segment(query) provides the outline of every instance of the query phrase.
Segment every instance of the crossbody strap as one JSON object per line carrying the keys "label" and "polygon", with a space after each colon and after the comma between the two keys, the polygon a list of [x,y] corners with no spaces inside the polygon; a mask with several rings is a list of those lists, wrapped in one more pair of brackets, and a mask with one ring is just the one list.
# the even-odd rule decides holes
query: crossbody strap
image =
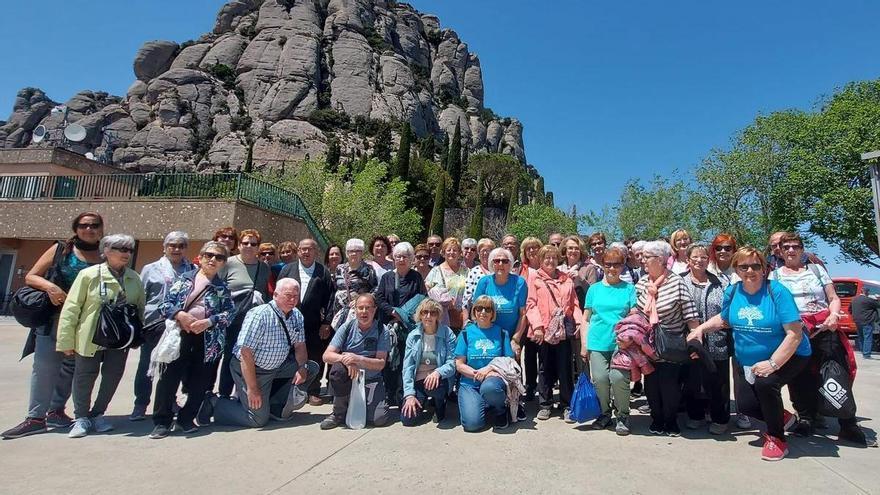
{"label": "crossbody strap", "polygon": [[273,314],[274,312],[282,326],[286,340],[287,340],[289,347],[293,347],[292,339],[290,337],[289,332],[283,317],[272,307]]}

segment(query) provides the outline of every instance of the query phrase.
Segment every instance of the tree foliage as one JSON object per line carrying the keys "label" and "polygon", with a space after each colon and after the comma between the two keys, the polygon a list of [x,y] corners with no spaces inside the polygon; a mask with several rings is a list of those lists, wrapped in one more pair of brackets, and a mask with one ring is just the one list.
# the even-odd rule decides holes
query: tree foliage
{"label": "tree foliage", "polygon": [[387,124],[380,125],[380,127],[375,137],[375,141],[373,147],[373,158],[385,163],[391,163],[392,141],[392,135],[390,126]]}
{"label": "tree foliage", "polygon": [[511,193],[511,182],[524,183],[528,178],[525,169],[517,159],[509,155],[498,153],[479,153],[470,156],[467,169],[464,174],[460,194],[466,200],[467,204],[474,204],[477,196],[477,177],[482,174],[482,189],[487,207],[506,207],[509,202]]}
{"label": "tree foliage", "polygon": [[450,182],[449,186],[452,200],[457,201],[461,183],[462,165],[462,159],[461,132],[460,123],[456,123],[452,139],[450,143],[447,160],[447,172],[450,177]]}
{"label": "tree foliage", "polygon": [[411,131],[410,124],[407,122],[402,126],[400,144],[395,159],[394,167],[392,173],[392,177],[398,177],[403,180],[407,180],[409,176],[411,149]]}
{"label": "tree foliage", "polygon": [[428,235],[438,235],[442,237],[444,232],[444,226],[446,202],[446,186],[449,182],[444,173],[438,179],[436,184],[430,223],[428,230]]}
{"label": "tree foliage", "polygon": [[480,239],[483,235],[483,221],[485,206],[485,196],[482,185],[484,183],[482,173],[479,173],[476,181],[477,187],[477,199],[474,208],[468,233],[468,237],[475,239]]}
{"label": "tree foliage", "polygon": [[577,222],[560,209],[539,203],[530,204],[514,207],[512,214],[508,219],[507,231],[522,239],[530,235],[545,240],[551,233],[560,232],[567,234],[577,234]]}

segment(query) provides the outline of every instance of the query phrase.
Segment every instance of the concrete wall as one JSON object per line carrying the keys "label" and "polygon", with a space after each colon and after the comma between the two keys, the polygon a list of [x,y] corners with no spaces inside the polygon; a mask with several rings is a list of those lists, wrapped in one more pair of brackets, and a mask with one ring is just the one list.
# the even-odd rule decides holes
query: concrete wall
{"label": "concrete wall", "polygon": [[242,203],[236,203],[235,208],[235,214],[234,227],[240,231],[249,228],[257,229],[261,234],[263,242],[271,242],[277,244],[284,241],[298,241],[307,237],[314,237],[304,222],[297,218],[284,215],[280,215]]}
{"label": "concrete wall", "polygon": [[61,175],[59,176],[102,174],[111,174],[126,173],[123,170],[91,160],[82,155],[60,148],[25,148],[23,149],[6,149],[0,150],[0,175]]}

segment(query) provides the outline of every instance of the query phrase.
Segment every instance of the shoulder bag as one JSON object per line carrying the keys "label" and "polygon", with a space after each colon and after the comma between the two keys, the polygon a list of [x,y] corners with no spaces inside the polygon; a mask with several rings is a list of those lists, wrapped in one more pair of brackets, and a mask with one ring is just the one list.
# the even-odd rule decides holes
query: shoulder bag
{"label": "shoulder bag", "polygon": [[[13,295],[10,305],[11,312],[17,322],[27,328],[35,328],[48,324],[56,312],[60,310],[60,306],[56,306],[52,304],[47,293],[26,285],[17,290]],[[64,244],[58,240],[52,264],[43,277],[50,282],[55,283],[64,250]]]}
{"label": "shoulder bag", "polygon": [[[119,350],[139,346],[141,341],[143,326],[137,306],[128,302],[120,304],[115,301],[111,302],[107,300],[107,289],[103,279],[102,266],[99,266],[98,274],[99,280],[99,292],[101,300],[100,314],[95,333],[92,339],[92,343],[102,348]],[[124,286],[120,283],[120,289],[124,294]]]}

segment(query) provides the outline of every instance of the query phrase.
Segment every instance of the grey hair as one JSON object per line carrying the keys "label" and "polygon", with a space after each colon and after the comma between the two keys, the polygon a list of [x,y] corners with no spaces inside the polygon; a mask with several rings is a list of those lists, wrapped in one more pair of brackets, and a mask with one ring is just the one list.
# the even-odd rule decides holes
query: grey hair
{"label": "grey hair", "polygon": [[694,250],[704,250],[708,255],[709,251],[709,247],[705,244],[700,242],[695,242],[687,247],[686,254],[689,259]]}
{"label": "grey hair", "polygon": [[646,245],[646,241],[641,240],[637,240],[639,241],[636,241],[632,244],[630,249],[635,253],[636,251],[641,252],[644,248],[645,243]]}
{"label": "grey hair", "polygon": [[361,239],[353,238],[346,241],[345,248],[346,252],[354,250],[365,251],[365,242]]}
{"label": "grey hair", "polygon": [[616,248],[620,249],[622,252],[625,260],[628,256],[629,250],[624,243],[620,242],[612,242],[609,247]]}
{"label": "grey hair", "polygon": [[649,241],[645,243],[643,249],[643,253],[653,256],[658,256],[662,258],[667,258],[672,255],[672,248],[667,242],[663,241]]}
{"label": "grey hair", "polygon": [[502,247],[497,247],[490,252],[489,257],[489,263],[491,264],[493,259],[494,259],[498,256],[505,256],[512,264],[514,261],[514,257],[510,251]]}
{"label": "grey hair", "polygon": [[477,245],[477,240],[472,238],[467,238],[462,241],[461,246],[462,244],[462,248],[469,247],[476,247]]}
{"label": "grey hair", "polygon": [[133,250],[135,246],[135,240],[132,236],[125,234],[113,234],[103,237],[100,241],[99,248],[99,252],[103,255],[107,249],[118,248],[128,248]]}
{"label": "grey hair", "polygon": [[190,244],[189,243],[189,237],[187,233],[182,231],[172,231],[167,234],[164,239],[163,243],[163,247],[165,247],[169,244],[176,241],[181,242],[186,245]]}
{"label": "grey hair", "polygon": [[212,248],[217,250],[221,252],[225,256],[229,256],[229,251],[226,245],[215,241],[208,241],[201,247],[200,252],[200,256],[206,253],[208,249]]}
{"label": "grey hair", "polygon": [[295,287],[297,291],[301,291],[301,287],[299,282],[292,278],[283,278],[278,280],[275,286],[274,294],[278,294],[283,290],[288,287]]}
{"label": "grey hair", "polygon": [[392,251],[392,256],[396,256],[403,255],[409,258],[414,258],[414,247],[408,242],[404,241],[396,244]]}

